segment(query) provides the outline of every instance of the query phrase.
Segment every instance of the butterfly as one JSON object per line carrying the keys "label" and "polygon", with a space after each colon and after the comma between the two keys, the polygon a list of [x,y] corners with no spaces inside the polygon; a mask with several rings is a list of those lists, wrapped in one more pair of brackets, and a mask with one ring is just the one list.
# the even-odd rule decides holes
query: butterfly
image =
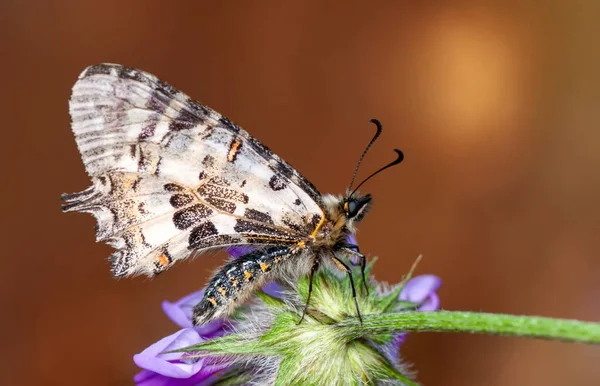
{"label": "butterfly", "polygon": [[[96,238],[116,248],[110,259],[113,276],[118,277],[142,275],[153,276],[166,270],[179,260],[207,251],[235,246],[252,246],[252,251],[224,265],[213,277],[205,290],[203,299],[194,309],[194,324],[201,325],[229,314],[258,288],[269,281],[310,274],[309,294],[301,321],[309,304],[313,274],[322,263],[329,263],[349,274],[358,317],[360,317],[351,270],[344,257],[359,255],[364,280],[365,257],[356,246],[346,240],[356,232],[356,226],[371,206],[372,197],[349,189],[344,196],[323,195],[303,176],[268,148],[230,120],[148,73],[116,64],[98,64],[84,70],[73,87],[69,108],[74,136],[92,185],[81,192],[63,195],[63,212],[89,212],[97,219]],[[377,132],[361,156],[350,186],[354,181],[361,161],[382,130],[380,122],[373,119]],[[397,149],[398,158],[369,176],[360,185],[379,172],[402,161],[403,153]]]}

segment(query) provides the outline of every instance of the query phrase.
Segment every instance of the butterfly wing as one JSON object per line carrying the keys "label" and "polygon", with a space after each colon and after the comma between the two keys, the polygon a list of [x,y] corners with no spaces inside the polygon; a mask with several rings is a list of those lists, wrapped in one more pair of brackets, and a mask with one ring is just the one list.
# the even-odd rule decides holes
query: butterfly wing
{"label": "butterfly wing", "polygon": [[63,211],[89,212],[97,218],[97,239],[108,243],[117,249],[111,257],[113,275],[118,276],[141,274],[154,275],[196,251],[243,244],[293,245],[307,238],[324,216],[321,195],[314,186],[284,161],[238,126],[216,112],[192,100],[188,96],[146,72],[111,64],[101,64],[85,69],[74,86],[70,104],[73,131],[87,171],[92,179],[92,186],[81,192],[63,196]]}

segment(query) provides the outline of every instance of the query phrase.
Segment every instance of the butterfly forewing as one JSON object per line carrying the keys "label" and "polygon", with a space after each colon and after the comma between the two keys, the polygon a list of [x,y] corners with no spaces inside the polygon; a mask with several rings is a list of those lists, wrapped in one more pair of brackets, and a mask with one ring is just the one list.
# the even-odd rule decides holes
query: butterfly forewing
{"label": "butterfly forewing", "polygon": [[154,274],[168,268],[174,261],[185,258],[193,251],[244,244],[292,245],[306,239],[324,216],[321,196],[314,186],[280,158],[246,132],[216,112],[198,103],[152,75],[117,65],[103,64],[87,68],[74,86],[70,104],[73,131],[87,171],[92,178],[93,186],[82,192],[64,196],[63,210],[89,212],[98,220],[97,237],[117,248],[111,259],[114,275]]}

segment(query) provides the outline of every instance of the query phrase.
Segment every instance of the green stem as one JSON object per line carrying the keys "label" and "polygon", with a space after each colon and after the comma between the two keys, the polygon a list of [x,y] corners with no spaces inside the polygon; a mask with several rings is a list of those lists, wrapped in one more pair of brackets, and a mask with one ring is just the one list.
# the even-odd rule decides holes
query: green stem
{"label": "green stem", "polygon": [[362,325],[355,318],[344,321],[339,324],[340,329],[351,339],[371,334],[388,334],[392,332],[456,332],[514,336],[594,344],[600,344],[600,323],[532,316],[520,316],[500,314],[452,311],[422,312],[414,311],[405,311],[405,312],[364,315]]}

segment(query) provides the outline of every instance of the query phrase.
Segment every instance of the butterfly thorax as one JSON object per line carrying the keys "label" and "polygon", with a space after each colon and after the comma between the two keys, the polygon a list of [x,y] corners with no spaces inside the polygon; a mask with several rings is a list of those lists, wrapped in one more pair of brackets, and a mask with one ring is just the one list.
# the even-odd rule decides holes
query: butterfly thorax
{"label": "butterfly thorax", "polygon": [[340,243],[345,241],[348,235],[356,233],[356,228],[355,224],[362,219],[370,207],[371,195],[366,195],[362,196],[358,194],[347,196],[336,196],[328,194],[323,195],[323,201],[325,208],[325,220],[316,233],[313,245],[316,247],[333,248]]}

